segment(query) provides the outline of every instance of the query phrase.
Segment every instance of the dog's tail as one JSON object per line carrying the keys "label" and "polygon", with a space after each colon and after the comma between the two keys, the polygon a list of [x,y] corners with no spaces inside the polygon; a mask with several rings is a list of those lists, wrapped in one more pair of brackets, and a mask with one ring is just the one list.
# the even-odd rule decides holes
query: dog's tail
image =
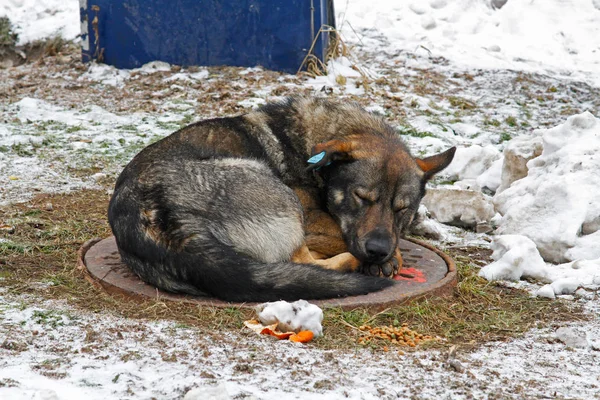
{"label": "dog's tail", "polygon": [[[209,255],[183,252],[170,254],[166,257],[150,258],[136,256],[121,250],[123,261],[145,281],[167,291],[185,293],[195,295],[209,295],[226,301],[239,302],[262,302],[282,300],[319,299],[342,297],[365,294],[381,290],[394,284],[390,279],[366,276],[358,273],[345,273],[327,270],[315,265],[297,264],[290,262],[263,263],[238,253],[232,254],[221,248],[218,254],[212,254],[217,260]],[[163,260],[158,262],[148,260]]]}

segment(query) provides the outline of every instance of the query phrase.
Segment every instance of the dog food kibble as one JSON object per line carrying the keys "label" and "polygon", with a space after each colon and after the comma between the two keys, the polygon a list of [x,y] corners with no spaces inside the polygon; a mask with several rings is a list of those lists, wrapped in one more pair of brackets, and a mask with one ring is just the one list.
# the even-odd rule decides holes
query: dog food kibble
{"label": "dog food kibble", "polygon": [[[406,323],[399,327],[388,326],[378,327],[372,327],[368,325],[359,326],[360,331],[364,334],[358,340],[358,344],[368,344],[376,340],[381,340],[388,341],[396,345],[403,346],[414,347],[424,342],[435,340],[437,339],[429,335],[422,335],[408,328]],[[384,346],[384,351],[388,347]]]}

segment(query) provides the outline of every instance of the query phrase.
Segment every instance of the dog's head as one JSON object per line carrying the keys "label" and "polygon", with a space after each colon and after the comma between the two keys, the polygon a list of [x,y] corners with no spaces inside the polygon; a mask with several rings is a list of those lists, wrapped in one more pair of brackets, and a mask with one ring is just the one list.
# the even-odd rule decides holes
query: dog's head
{"label": "dog's head", "polygon": [[453,159],[455,151],[454,147],[442,153],[422,159],[412,157],[400,139],[366,135],[359,135],[342,140],[334,140],[314,146],[313,154],[317,156],[309,169],[317,170],[325,185],[328,211],[339,223],[348,249],[359,260],[372,263],[383,263],[392,257],[397,246],[398,240],[409,226],[425,193],[425,185],[432,176],[447,167]]}

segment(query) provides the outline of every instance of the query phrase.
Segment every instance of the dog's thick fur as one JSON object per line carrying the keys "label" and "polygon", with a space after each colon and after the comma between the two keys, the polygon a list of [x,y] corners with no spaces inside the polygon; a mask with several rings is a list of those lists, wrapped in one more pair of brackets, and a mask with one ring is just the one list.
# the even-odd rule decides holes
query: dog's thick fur
{"label": "dog's thick fur", "polygon": [[[422,160],[413,158],[395,131],[380,118],[353,104],[339,104],[324,100],[298,97],[267,105],[245,115],[207,120],[192,124],[145,148],[126,167],[119,177],[109,207],[108,217],[123,261],[145,281],[167,291],[214,296],[227,301],[264,301],[326,298],[370,293],[392,285],[393,280],[349,272],[365,266],[384,266],[401,262],[397,241],[411,221],[432,175],[446,167],[453,158],[455,148]],[[325,155],[321,161],[309,166],[306,159],[319,152]]]}

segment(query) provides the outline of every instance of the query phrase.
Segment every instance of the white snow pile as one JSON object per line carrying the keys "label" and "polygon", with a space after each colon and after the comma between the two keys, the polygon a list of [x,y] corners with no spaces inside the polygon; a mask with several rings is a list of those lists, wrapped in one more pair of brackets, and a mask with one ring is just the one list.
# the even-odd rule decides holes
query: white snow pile
{"label": "white snow pile", "polygon": [[495,196],[494,203],[497,209],[503,216],[498,234],[521,234],[533,239],[544,260],[557,263],[600,257],[600,157],[600,121],[588,112],[571,117],[563,124],[542,133],[543,149],[542,154],[527,163],[528,173],[526,177],[515,182],[508,188]]}
{"label": "white snow pile", "polygon": [[600,258],[593,260],[581,260],[555,265],[544,262],[535,245],[529,238],[521,235],[503,235],[495,238],[492,244],[493,253],[492,258],[496,261],[481,269],[480,275],[488,280],[504,280],[515,281],[528,278],[547,283],[536,291],[536,295],[540,297],[554,298],[558,295],[568,295],[576,293],[582,297],[586,297],[586,289],[597,290],[600,286]]}
{"label": "white snow pile", "polygon": [[[406,1],[371,1],[349,2],[346,13],[339,21],[345,35],[351,36],[358,31],[363,43],[368,44],[363,34],[374,31],[387,38],[388,42],[384,51],[389,54],[407,51],[425,55],[444,56],[456,64],[472,68],[513,69],[529,71],[542,70],[550,74],[582,78],[600,83],[600,78],[597,73],[600,67],[600,3],[596,0],[546,0],[542,2],[532,1],[462,0]],[[338,1],[338,11],[346,10],[342,3]],[[343,25],[346,19],[351,20],[351,24]],[[371,33],[370,37],[378,36]]]}
{"label": "white snow pile", "polygon": [[[588,112],[567,118],[566,122],[554,128],[538,131],[530,140],[530,147],[535,149],[541,136],[543,149],[541,154],[526,163],[527,176],[514,182],[505,190],[496,194],[493,200],[497,211],[503,215],[497,231],[498,235],[492,245],[494,262],[481,270],[480,275],[490,280],[516,280],[529,277],[549,284],[538,290],[538,295],[552,298],[557,295],[574,293],[579,287],[600,288],[600,172],[600,120]],[[524,139],[520,139],[520,146],[524,147]]]}
{"label": "white snow pile", "polygon": [[59,36],[67,40],[75,39],[80,33],[79,10],[79,2],[75,1],[53,0],[5,0],[0,3],[0,16],[6,16],[10,19],[15,31],[18,35],[18,45],[23,45],[35,41],[55,36]]}
{"label": "white snow pile", "polygon": [[323,318],[323,312],[319,307],[304,300],[299,300],[292,303],[284,301],[280,301],[262,304],[256,307],[260,322],[264,325],[278,324],[278,329],[284,332],[288,332],[292,331],[297,332],[308,330],[312,331],[315,337],[322,335],[323,330],[321,325]]}
{"label": "white snow pile", "polygon": [[487,188],[494,192],[500,186],[500,182],[502,167],[502,159],[500,151],[494,145],[488,145],[483,147],[478,145],[474,145],[467,147],[458,147],[452,162],[442,173],[451,180],[457,181],[456,183],[461,187],[469,189],[478,189]]}

